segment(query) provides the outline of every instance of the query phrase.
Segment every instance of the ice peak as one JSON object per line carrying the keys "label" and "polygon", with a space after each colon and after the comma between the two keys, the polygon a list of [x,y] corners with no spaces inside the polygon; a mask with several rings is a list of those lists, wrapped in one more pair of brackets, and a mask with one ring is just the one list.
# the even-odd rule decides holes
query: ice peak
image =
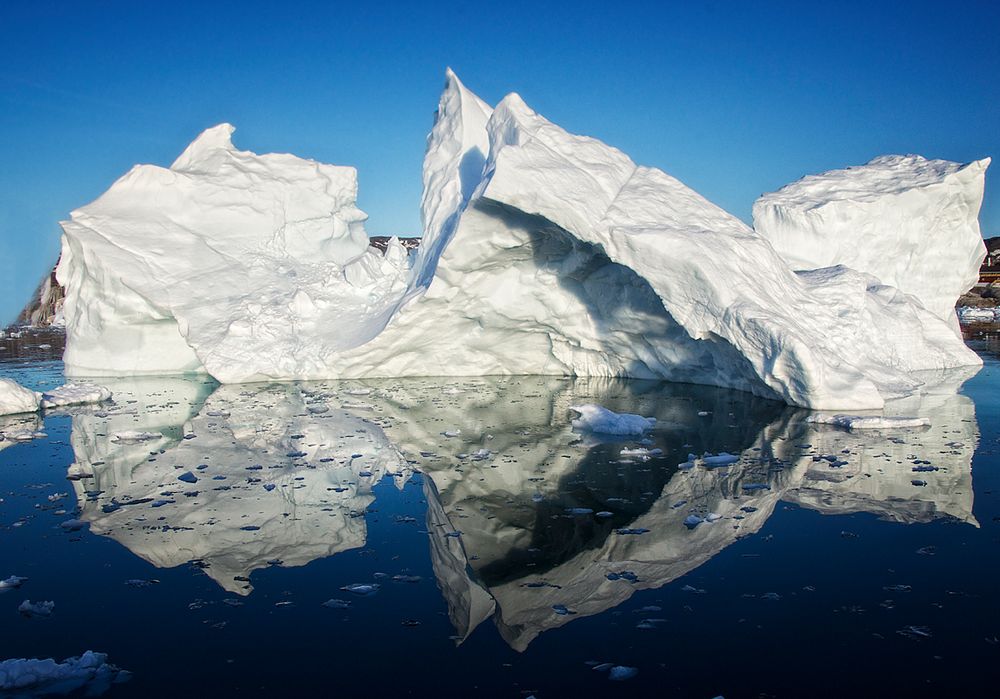
{"label": "ice peak", "polygon": [[222,123],[205,130],[191,143],[173,163],[170,169],[177,171],[196,170],[208,154],[220,150],[231,151],[235,150],[231,138],[236,128],[228,123]]}

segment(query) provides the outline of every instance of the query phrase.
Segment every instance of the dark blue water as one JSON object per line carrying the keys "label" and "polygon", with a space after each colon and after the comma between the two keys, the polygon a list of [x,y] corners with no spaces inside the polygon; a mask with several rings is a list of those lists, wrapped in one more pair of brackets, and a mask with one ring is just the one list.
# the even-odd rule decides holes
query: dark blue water
{"label": "dark blue water", "polygon": [[[438,696],[557,697],[572,696],[993,696],[1000,658],[998,451],[1000,444],[1000,363],[989,357],[983,370],[963,384],[952,376],[924,397],[893,408],[897,414],[929,416],[930,428],[852,432],[806,422],[809,413],[733,391],[682,385],[541,378],[346,382],[220,387],[205,379],[108,380],[114,403],[49,412],[39,426],[0,417],[3,434],[39,427],[45,436],[0,447],[0,577],[27,576],[21,588],[0,593],[0,658],[66,658],[93,649],[133,675],[106,696]],[[581,402],[659,418],[647,441],[599,438],[571,430],[569,407]],[[35,357],[0,364],[2,374],[39,388],[60,383],[59,364]],[[689,456],[726,451],[740,458],[725,468],[679,468]],[[55,602],[50,618],[24,617],[16,609],[23,600]],[[605,662],[638,670],[629,680],[612,681]],[[379,585],[364,597],[340,588],[354,584]],[[350,603],[345,609],[322,605],[330,598]],[[688,516],[718,520],[685,526]],[[661,452],[622,455],[634,447]]]}

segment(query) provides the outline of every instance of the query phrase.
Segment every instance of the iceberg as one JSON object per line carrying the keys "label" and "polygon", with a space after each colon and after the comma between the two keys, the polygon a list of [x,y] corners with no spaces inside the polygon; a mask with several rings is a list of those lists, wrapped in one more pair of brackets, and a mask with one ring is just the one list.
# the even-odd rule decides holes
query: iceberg
{"label": "iceberg", "polygon": [[99,696],[109,690],[112,684],[126,682],[131,674],[107,662],[107,654],[88,651],[79,656],[57,662],[53,659],[10,659],[0,662],[0,689],[5,697],[33,697],[81,693],[90,697]]}
{"label": "iceberg", "polygon": [[412,254],[395,238],[383,252],[367,246],[354,171],[285,155],[258,155],[234,148],[229,124],[207,130],[168,168],[138,166],[63,224],[63,250],[56,276],[66,288],[67,376],[207,372],[224,384],[265,380],[533,374],[662,379],[736,388],[798,406],[840,410],[874,409],[921,386],[912,372],[981,364],[942,315],[868,270],[839,265],[796,270],[767,238],[660,170],[641,166],[599,140],[570,134],[531,110],[516,93],[490,108],[449,70],[423,163],[422,245]]}
{"label": "iceberg", "polygon": [[808,176],[756,200],[753,209],[754,227],[796,271],[840,265],[873,275],[884,283],[916,297],[926,309],[949,322],[958,333],[955,305],[959,297],[975,285],[986,250],[978,221],[984,193],[985,174],[990,157],[964,164],[942,160],[929,160],[917,155],[877,157],[864,165]]}
{"label": "iceberg", "polygon": [[38,411],[41,404],[42,397],[40,393],[33,391],[22,386],[12,379],[0,378],[0,415],[8,415],[24,413],[30,413]]}

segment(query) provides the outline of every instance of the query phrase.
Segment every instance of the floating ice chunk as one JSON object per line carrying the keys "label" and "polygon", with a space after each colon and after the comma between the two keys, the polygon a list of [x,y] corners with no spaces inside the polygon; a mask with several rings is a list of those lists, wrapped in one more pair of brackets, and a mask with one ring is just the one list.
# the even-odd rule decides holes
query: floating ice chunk
{"label": "floating ice chunk", "polygon": [[18,612],[27,617],[50,617],[54,609],[54,601],[48,601],[32,602],[29,600],[25,600],[18,606]]}
{"label": "floating ice chunk", "polygon": [[376,583],[356,583],[341,587],[340,589],[359,596],[371,596],[377,593],[380,587],[380,585]]}
{"label": "floating ice chunk", "polygon": [[570,406],[570,409],[578,413],[579,417],[572,419],[572,427],[577,430],[619,436],[630,436],[641,435],[650,430],[656,425],[656,419],[627,413],[619,414],[597,405],[591,404]]}
{"label": "floating ice chunk", "polygon": [[14,589],[20,588],[28,579],[27,577],[13,575],[5,579],[0,580],[0,592],[5,592]]}
{"label": "floating ice chunk", "polygon": [[344,600],[332,598],[321,604],[323,606],[328,608],[339,609],[346,609],[352,606],[350,600]]}
{"label": "floating ice chunk", "polygon": [[703,518],[695,514],[690,514],[684,519],[683,524],[690,529],[693,529],[706,520]]}
{"label": "floating ice chunk", "polygon": [[0,662],[0,691],[4,696],[17,697],[33,697],[81,692],[83,696],[98,696],[106,692],[112,684],[128,681],[130,674],[107,662],[107,654],[88,651],[78,657],[72,657],[58,663],[53,659],[11,659]]}
{"label": "floating ice chunk", "polygon": [[625,681],[633,678],[639,673],[638,668],[626,666],[617,665],[610,668],[609,672],[608,679],[614,681]]}
{"label": "floating ice chunk", "polygon": [[851,430],[860,429],[891,429],[927,426],[931,424],[929,418],[908,417],[859,416],[842,414],[829,415],[818,414],[807,417],[806,421],[811,423],[826,424]]}
{"label": "floating ice chunk", "polygon": [[112,392],[105,387],[92,384],[67,383],[49,391],[43,392],[41,403],[42,407],[49,408],[85,404],[97,403],[109,400],[112,396]]}
{"label": "floating ice chunk", "polygon": [[42,394],[29,390],[11,379],[0,378],[0,415],[36,412],[39,408]]}

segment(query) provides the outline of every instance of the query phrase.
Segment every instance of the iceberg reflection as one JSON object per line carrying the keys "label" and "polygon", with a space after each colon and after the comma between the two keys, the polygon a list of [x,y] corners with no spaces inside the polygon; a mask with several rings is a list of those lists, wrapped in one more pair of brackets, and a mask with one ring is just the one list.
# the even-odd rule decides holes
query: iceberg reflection
{"label": "iceberg reflection", "polygon": [[[829,514],[868,512],[904,524],[945,518],[974,525],[971,462],[979,434],[972,400],[955,393],[970,371],[926,378],[926,392],[886,406],[885,415],[930,417],[930,427],[852,431],[807,421],[809,412],[733,390],[655,382],[539,377],[393,380],[222,386],[184,379],[133,379],[112,382],[113,405],[73,411],[72,443],[77,461],[70,469],[83,518],[95,533],[112,538],[160,568],[196,561],[226,590],[248,595],[252,571],[271,564],[297,566],[366,544],[365,511],[374,500],[373,485],[389,475],[400,488],[414,471],[422,472],[432,566],[460,642],[491,617],[509,646],[523,651],[541,632],[617,606],[638,590],[661,587],[694,569],[737,540],[759,530],[781,500]],[[657,426],[643,439],[605,439],[571,430],[569,405],[594,402],[613,410],[657,417]],[[725,452],[733,459],[702,458]]]}

